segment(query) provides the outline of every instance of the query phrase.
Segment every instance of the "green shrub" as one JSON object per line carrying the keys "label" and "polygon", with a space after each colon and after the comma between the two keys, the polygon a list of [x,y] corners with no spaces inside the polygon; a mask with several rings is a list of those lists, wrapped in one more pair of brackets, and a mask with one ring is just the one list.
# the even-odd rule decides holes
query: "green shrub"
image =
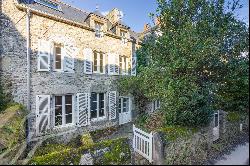
{"label": "green shrub", "polygon": [[236,122],[240,121],[241,117],[240,113],[238,112],[229,112],[227,116],[227,120],[230,122]]}
{"label": "green shrub", "polygon": [[[130,158],[130,152],[128,144],[125,138],[118,138],[120,139],[108,140],[104,141],[90,145],[86,146],[81,146],[78,148],[70,148],[66,146],[63,146],[59,144],[51,146],[52,145],[48,144],[45,146],[50,146],[50,149],[47,154],[41,153],[36,152],[36,154],[29,162],[29,164],[34,165],[69,165],[71,164],[78,165],[82,154],[83,154],[87,151],[94,153],[94,151],[98,149],[102,149],[106,147],[109,147],[110,151],[106,152],[105,153],[101,159],[97,161],[95,158],[95,164],[123,164],[127,162]],[[46,150],[47,148],[42,147],[39,151]],[[124,153],[124,156],[119,154]],[[35,156],[39,154],[42,156]],[[51,150],[51,149],[55,149],[56,151]]]}
{"label": "green shrub", "polygon": [[167,126],[169,127],[165,127],[161,129],[158,130],[162,132],[163,132],[165,136],[166,141],[174,141],[178,138],[182,138],[186,137],[188,138],[194,134],[194,133],[198,131],[198,129],[196,128],[191,128],[179,126]]}
{"label": "green shrub", "polygon": [[83,134],[81,137],[81,142],[82,146],[90,147],[93,146],[94,143],[90,134],[91,133],[85,133],[87,134]]}

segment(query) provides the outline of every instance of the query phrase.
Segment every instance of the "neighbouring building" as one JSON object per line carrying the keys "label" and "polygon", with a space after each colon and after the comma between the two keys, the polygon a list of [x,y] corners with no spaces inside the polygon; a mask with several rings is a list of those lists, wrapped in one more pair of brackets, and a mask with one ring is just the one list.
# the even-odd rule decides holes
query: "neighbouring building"
{"label": "neighbouring building", "polygon": [[26,105],[30,113],[28,126],[31,139],[32,138],[56,132],[56,133],[69,130],[94,130],[130,122],[132,119],[132,113],[134,110],[134,103],[133,96],[129,94],[122,96],[119,93],[116,82],[120,77],[127,77],[136,76],[136,56],[135,51],[140,45],[139,35],[130,29],[130,27],[121,21],[120,12],[117,8],[111,10],[105,17],[97,10],[93,12],[88,12],[81,10],[57,0],[1,0],[1,34],[0,57],[1,63],[0,74],[3,86],[12,94],[14,101]]}

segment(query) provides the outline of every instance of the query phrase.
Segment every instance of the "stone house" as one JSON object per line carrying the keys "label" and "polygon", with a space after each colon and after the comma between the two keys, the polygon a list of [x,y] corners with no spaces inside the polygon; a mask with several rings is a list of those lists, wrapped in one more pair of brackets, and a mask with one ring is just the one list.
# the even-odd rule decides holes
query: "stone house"
{"label": "stone house", "polygon": [[1,0],[1,43],[0,48],[1,76],[2,84],[8,92],[12,94],[14,101],[26,105],[30,112],[28,125],[30,138],[36,137],[56,132],[56,133],[71,130],[93,130],[123,124],[132,121],[132,114],[134,111],[134,103],[133,96],[129,94],[122,96],[119,93],[116,82],[120,77],[127,77],[136,76],[136,56],[135,51],[140,45],[138,34],[131,30],[130,27],[121,21],[120,12],[117,8],[110,11],[108,15],[104,16],[97,10],[93,12],[88,12],[81,10],[57,0]]}

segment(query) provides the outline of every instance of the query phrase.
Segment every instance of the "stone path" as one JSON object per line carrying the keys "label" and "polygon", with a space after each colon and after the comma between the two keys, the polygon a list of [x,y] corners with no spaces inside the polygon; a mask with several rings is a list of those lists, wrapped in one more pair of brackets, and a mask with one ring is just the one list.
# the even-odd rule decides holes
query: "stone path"
{"label": "stone path", "polygon": [[249,163],[249,143],[246,143],[242,145],[239,145],[233,150],[232,151],[230,154],[227,154],[221,157],[223,158],[219,160],[214,163],[214,165],[248,165]]}

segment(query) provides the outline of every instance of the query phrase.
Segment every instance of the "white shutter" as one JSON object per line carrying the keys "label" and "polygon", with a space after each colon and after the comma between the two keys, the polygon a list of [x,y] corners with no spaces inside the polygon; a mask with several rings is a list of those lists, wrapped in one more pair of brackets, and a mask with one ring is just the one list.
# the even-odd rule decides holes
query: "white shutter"
{"label": "white shutter", "polygon": [[88,74],[92,74],[93,70],[92,72],[93,58],[93,53],[92,49],[88,48],[85,48],[83,52],[84,56],[84,73]]}
{"label": "white shutter", "polygon": [[77,52],[77,48],[69,45],[65,45],[63,51],[64,49],[63,53],[64,51],[64,71],[69,72],[74,72],[75,68],[74,70],[74,60],[76,57]]}
{"label": "white shutter", "polygon": [[49,71],[50,69],[50,56],[52,51],[51,50],[51,43],[48,41],[43,40],[39,40],[38,43],[38,71]]}
{"label": "white shutter", "polygon": [[114,58],[115,70],[115,75],[119,75],[119,55],[118,54],[114,54]]}
{"label": "white shutter", "polygon": [[78,116],[77,120],[78,122],[78,126],[86,126],[90,124],[90,97],[89,93],[77,93],[77,104]]}
{"label": "white shutter", "polygon": [[46,132],[47,128],[48,130],[50,126],[50,95],[37,95],[36,98],[36,133],[37,135],[42,133]]}
{"label": "white shutter", "polygon": [[114,54],[110,53],[108,55],[108,73],[109,75],[113,75],[115,72],[115,67]]}
{"label": "white shutter", "polygon": [[131,68],[131,74],[132,76],[136,76],[136,72],[137,62],[137,58],[135,53],[133,57],[132,55]]}
{"label": "white shutter", "polygon": [[116,119],[116,91],[112,91],[110,92],[109,93],[109,118],[110,120],[115,119]]}

